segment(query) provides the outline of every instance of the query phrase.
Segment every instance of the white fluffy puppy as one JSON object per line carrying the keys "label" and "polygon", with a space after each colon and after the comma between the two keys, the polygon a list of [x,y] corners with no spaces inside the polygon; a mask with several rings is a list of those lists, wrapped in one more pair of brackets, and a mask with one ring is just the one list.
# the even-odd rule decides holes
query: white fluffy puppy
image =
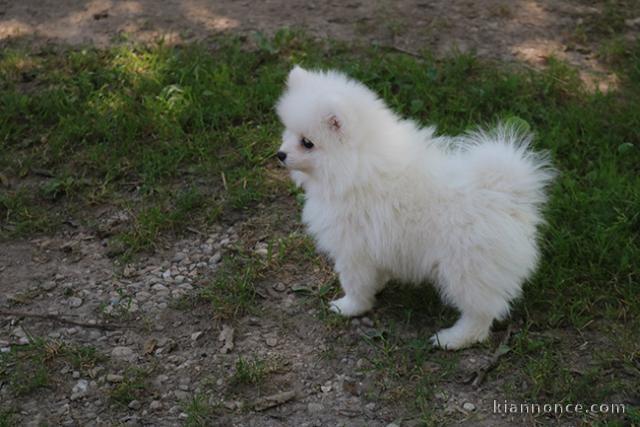
{"label": "white fluffy puppy", "polygon": [[461,311],[461,317],[453,327],[439,331],[432,338],[433,343],[447,349],[457,349],[487,338],[493,320],[503,318],[508,314],[511,301],[521,293],[522,284],[533,271],[538,259],[536,228],[542,221],[540,210],[545,200],[544,188],[554,176],[547,160],[527,149],[531,136],[502,125],[492,132],[479,132],[453,138],[434,136],[435,128],[420,128],[415,122],[399,118],[368,88],[338,72],[317,72],[295,67],[288,76],[287,88],[277,104],[277,112],[285,127],[278,158],[290,169],[293,180],[304,189],[306,199],[302,219],[318,245],[334,262],[345,296],[332,302],[331,309],[345,316],[359,316],[373,307],[376,295],[389,279],[418,283],[428,280],[434,283],[445,301]]}

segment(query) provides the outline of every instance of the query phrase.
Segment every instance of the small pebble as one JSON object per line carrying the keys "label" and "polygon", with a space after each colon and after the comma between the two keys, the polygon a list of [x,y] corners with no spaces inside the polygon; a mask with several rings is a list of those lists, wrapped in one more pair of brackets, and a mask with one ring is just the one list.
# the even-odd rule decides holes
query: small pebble
{"label": "small pebble", "polygon": [[114,374],[107,374],[106,378],[107,382],[113,383],[117,383],[122,382],[124,378],[122,375]]}
{"label": "small pebble", "polygon": [[474,411],[476,408],[474,404],[470,402],[465,402],[463,405],[463,409],[467,411]]}
{"label": "small pebble", "polygon": [[237,405],[238,404],[234,401],[227,401],[223,402],[223,407],[224,405],[226,409],[232,410],[236,409]]}
{"label": "small pebble", "polygon": [[131,363],[137,359],[137,356],[131,347],[119,346],[112,349],[111,356],[115,358],[120,359],[127,361]]}
{"label": "small pebble", "polygon": [[216,264],[221,261],[222,256],[220,252],[216,252],[214,255],[209,258],[209,264]]}
{"label": "small pebble", "polygon": [[89,381],[88,381],[84,379],[80,379],[74,386],[72,389],[72,394],[70,398],[73,401],[83,397],[88,393],[89,385]]}
{"label": "small pebble", "polygon": [[81,306],[83,304],[83,300],[81,298],[75,297],[70,297],[68,300],[69,307],[70,306],[76,308]]}
{"label": "small pebble", "polygon": [[168,292],[168,288],[165,285],[158,283],[156,284],[154,284],[151,288],[151,290],[158,292]]}
{"label": "small pebble", "polygon": [[174,393],[174,395],[177,400],[184,401],[188,399],[190,397],[188,392],[181,390],[175,390]]}
{"label": "small pebble", "polygon": [[271,347],[275,347],[276,346],[278,342],[277,338],[273,337],[268,337],[270,338],[266,338],[266,342],[267,346]]}
{"label": "small pebble", "polygon": [[157,376],[153,382],[156,386],[159,386],[168,380],[169,380],[169,377],[167,375],[161,374]]}
{"label": "small pebble", "polygon": [[138,410],[141,408],[141,404],[140,401],[136,400],[134,400],[130,402],[128,406],[129,408],[134,410]]}
{"label": "small pebble", "polygon": [[40,285],[41,289],[45,290],[46,291],[50,291],[54,289],[57,285],[58,284],[54,281],[48,281],[46,282],[45,282]]}

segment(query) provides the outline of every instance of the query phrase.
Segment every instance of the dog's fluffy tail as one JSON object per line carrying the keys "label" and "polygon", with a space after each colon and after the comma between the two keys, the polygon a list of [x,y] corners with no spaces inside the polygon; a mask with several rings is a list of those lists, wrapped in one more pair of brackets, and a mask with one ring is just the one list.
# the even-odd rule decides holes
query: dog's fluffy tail
{"label": "dog's fluffy tail", "polygon": [[556,172],[551,165],[550,156],[545,152],[533,152],[530,147],[533,135],[514,126],[502,124],[489,131],[476,131],[468,134],[464,137],[458,153],[464,160],[464,174],[468,179],[467,184],[475,188],[500,193],[509,198],[511,202],[522,207],[529,206],[537,211],[547,199],[545,189],[556,176]]}

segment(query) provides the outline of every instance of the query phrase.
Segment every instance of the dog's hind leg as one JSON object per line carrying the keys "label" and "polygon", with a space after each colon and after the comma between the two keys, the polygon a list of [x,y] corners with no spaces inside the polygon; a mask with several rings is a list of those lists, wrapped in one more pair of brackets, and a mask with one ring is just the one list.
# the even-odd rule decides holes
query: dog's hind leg
{"label": "dog's hind leg", "polygon": [[441,348],[451,350],[459,349],[484,340],[488,337],[493,320],[492,316],[467,312],[463,312],[461,318],[452,327],[440,330],[430,338],[432,344]]}
{"label": "dog's hind leg", "polygon": [[[509,313],[509,303],[519,295],[521,279],[518,274],[519,270],[501,268],[499,264],[491,261],[496,257],[483,258],[470,253],[465,257],[451,258],[441,263],[438,272],[437,283],[444,301],[456,307],[461,313],[461,317],[452,327],[438,331],[435,335],[431,337],[431,342],[438,347],[451,350],[460,349],[485,340],[489,335],[491,326],[494,319],[504,319]],[[489,251],[483,251],[479,254],[487,254]]]}
{"label": "dog's hind leg", "polygon": [[331,302],[330,307],[331,310],[344,316],[351,317],[361,315],[373,308],[375,301],[375,296],[384,284],[381,276],[375,267],[364,265],[361,263],[354,263],[352,264],[340,266],[339,273],[340,280],[345,296]]}

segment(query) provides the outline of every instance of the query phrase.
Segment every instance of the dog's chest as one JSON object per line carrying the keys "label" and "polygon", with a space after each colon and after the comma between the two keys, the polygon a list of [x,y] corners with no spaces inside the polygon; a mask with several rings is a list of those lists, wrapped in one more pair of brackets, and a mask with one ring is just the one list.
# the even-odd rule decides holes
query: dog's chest
{"label": "dog's chest", "polygon": [[311,235],[313,235],[322,250],[334,254],[350,247],[360,247],[373,238],[380,231],[370,209],[366,209],[359,205],[348,200],[339,202],[318,198],[308,198],[306,202],[303,211],[302,219]]}

